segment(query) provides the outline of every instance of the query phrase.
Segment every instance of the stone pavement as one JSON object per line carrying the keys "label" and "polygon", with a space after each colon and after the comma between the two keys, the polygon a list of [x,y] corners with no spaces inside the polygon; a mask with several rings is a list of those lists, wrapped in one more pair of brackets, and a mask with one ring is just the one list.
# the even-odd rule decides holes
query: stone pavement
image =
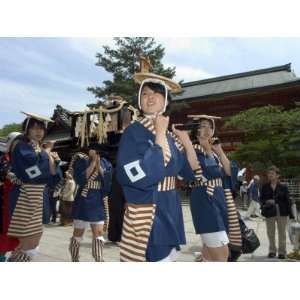
{"label": "stone pavement", "polygon": [[[72,226],[63,227],[51,224],[45,226],[44,233],[40,244],[39,253],[35,258],[35,261],[52,262],[69,262],[70,260],[68,249],[69,240],[72,234]],[[187,245],[182,246],[182,250],[178,258],[178,261],[183,262],[190,262],[194,261],[194,252],[199,251],[201,244],[199,236],[195,234],[189,207],[188,205],[183,205],[183,209],[185,224],[185,229],[187,241]],[[263,221],[258,218],[255,218],[246,222],[247,226],[255,230],[261,242],[261,246],[256,250],[254,254],[247,254],[240,257],[239,261],[248,262],[273,261],[280,261],[276,258],[272,259],[265,258],[268,253],[268,243],[265,225],[264,221]],[[93,260],[91,253],[91,230],[89,229],[85,234],[84,239],[81,244],[80,253],[80,261],[87,262],[92,262]],[[108,243],[104,247],[104,258],[106,262],[119,262],[119,248],[116,244]],[[292,251],[292,246],[287,235],[287,250],[288,252]],[[240,210],[242,217],[245,213],[245,211]]]}

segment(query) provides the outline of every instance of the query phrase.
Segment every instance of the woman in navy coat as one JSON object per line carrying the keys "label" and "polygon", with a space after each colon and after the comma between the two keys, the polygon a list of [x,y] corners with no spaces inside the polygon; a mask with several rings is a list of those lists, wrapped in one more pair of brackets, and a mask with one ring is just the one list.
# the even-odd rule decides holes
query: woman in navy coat
{"label": "woman in navy coat", "polygon": [[100,155],[98,150],[98,145],[93,145],[89,147],[88,155],[81,153],[77,153],[73,158],[70,165],[69,171],[73,176],[78,188],[73,204],[73,209],[72,213],[74,228],[73,236],[70,241],[69,249],[72,261],[77,263],[79,260],[79,250],[85,229],[90,224],[93,233],[92,246],[92,255],[96,262],[100,262],[104,261],[103,256],[103,246],[105,241],[103,237],[103,229],[105,217],[103,198],[109,194],[111,185],[112,169],[111,163]]}

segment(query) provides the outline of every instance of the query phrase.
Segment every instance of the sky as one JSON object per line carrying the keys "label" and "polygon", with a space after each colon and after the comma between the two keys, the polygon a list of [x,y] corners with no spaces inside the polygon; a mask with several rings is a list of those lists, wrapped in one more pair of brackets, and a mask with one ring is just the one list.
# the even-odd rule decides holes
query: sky
{"label": "sky", "polygon": [[[97,52],[102,52],[104,45],[114,46],[113,38],[27,38],[23,37],[13,38],[1,37],[0,42],[0,128],[7,124],[15,122],[21,122],[24,118],[20,111],[28,111],[42,114],[51,117],[57,103],[70,110],[79,110],[84,109],[86,104],[95,102],[94,95],[85,89],[89,86],[101,86],[103,81],[111,78],[111,74],[107,73],[103,68],[95,66]],[[176,80],[181,80],[185,82],[203,79],[292,63],[292,68],[300,78],[300,38],[170,38],[159,38],[154,39],[165,47],[165,55],[162,61],[165,66],[176,66]]]}

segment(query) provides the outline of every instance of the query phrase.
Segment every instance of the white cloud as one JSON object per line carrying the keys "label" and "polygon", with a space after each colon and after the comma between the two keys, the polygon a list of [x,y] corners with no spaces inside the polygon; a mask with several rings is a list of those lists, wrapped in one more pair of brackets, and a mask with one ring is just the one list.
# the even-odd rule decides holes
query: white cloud
{"label": "white cloud", "polygon": [[1,58],[4,59],[6,64],[15,65],[19,65],[19,62],[22,62],[22,65],[26,63],[29,64],[39,64],[45,66],[43,67],[50,66],[56,62],[49,56],[42,52],[34,50],[33,46],[30,50],[29,48],[17,43],[17,40],[13,41],[8,40],[4,38],[0,40],[0,50]]}
{"label": "white cloud", "polygon": [[184,80],[184,82],[193,81],[210,78],[216,76],[200,68],[193,67],[189,66],[177,65],[176,68],[176,75],[175,79],[178,80]]}
{"label": "white cloud", "polygon": [[53,81],[66,86],[79,89],[87,89],[85,88],[91,84],[87,81],[85,82],[73,78],[77,75],[76,74],[72,74],[72,78],[68,78],[65,74],[59,73],[59,70],[47,68],[43,68],[43,66],[42,65],[34,64],[29,64],[25,63],[23,64],[22,65],[22,69],[26,71],[26,73],[30,76],[35,76],[38,78],[42,79],[46,82],[49,81]]}
{"label": "white cloud", "polygon": [[[45,82],[52,81],[69,86],[69,87],[85,89],[90,83],[88,79],[84,82],[74,79],[75,74],[71,74],[73,78],[69,78],[64,74],[59,72],[62,68],[55,67],[63,65],[58,59],[56,60],[50,56],[45,53],[40,52],[33,49],[24,48],[21,46],[16,47],[12,49],[1,45],[0,50],[0,54],[1,56],[0,61],[3,60],[2,64],[8,65],[20,70],[24,73],[26,73],[28,77],[35,77],[41,79]],[[2,76],[5,74],[1,74]]]}
{"label": "white cloud", "polygon": [[160,44],[161,42],[166,49],[166,51],[171,52],[175,52],[183,50],[190,49],[193,45],[194,44],[192,39],[190,38],[158,38],[156,39]]}
{"label": "white cloud", "polygon": [[196,67],[187,65],[173,64],[169,63],[165,63],[164,66],[167,67],[172,67],[176,66],[176,75],[174,79],[178,81],[184,80],[184,82],[194,81],[208,78],[215,77],[215,75],[208,72],[202,68],[200,67]]}
{"label": "white cloud", "polygon": [[96,53],[100,52],[103,50],[102,46],[105,45],[112,47],[114,46],[114,42],[112,37],[103,37],[95,38],[97,37],[93,38],[67,38],[66,40],[71,48],[75,51],[79,53],[89,60],[94,62],[95,64],[95,57]]}
{"label": "white cloud", "polygon": [[[51,116],[56,105],[59,104],[70,110],[79,110],[84,109],[86,104],[93,101],[89,101],[88,94],[80,93],[67,94],[60,90],[54,90],[43,87],[39,87],[28,84],[19,83],[8,80],[0,80],[0,85],[1,95],[0,100],[2,113],[15,113],[16,120],[19,120],[19,111],[29,111],[42,114],[46,116]],[[13,118],[11,122],[15,121]]]}
{"label": "white cloud", "polygon": [[184,58],[184,55],[193,55],[212,56],[216,48],[216,46],[213,40],[208,38],[157,38],[156,40],[165,47],[166,58],[168,55],[177,54],[175,55],[181,54]]}

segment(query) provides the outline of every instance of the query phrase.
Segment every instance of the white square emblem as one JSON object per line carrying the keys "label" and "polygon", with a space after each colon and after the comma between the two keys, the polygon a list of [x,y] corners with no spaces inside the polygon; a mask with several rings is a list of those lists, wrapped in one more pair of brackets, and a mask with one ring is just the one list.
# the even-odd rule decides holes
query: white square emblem
{"label": "white square emblem", "polygon": [[135,160],[137,161],[134,161],[125,165],[124,166],[125,171],[127,175],[131,181],[131,182],[135,182],[145,177],[147,177],[146,176],[140,165],[139,160]]}
{"label": "white square emblem", "polygon": [[41,175],[41,172],[39,168],[37,168],[39,167],[35,165],[35,166],[30,167],[26,169],[25,170],[30,179],[33,179]]}

